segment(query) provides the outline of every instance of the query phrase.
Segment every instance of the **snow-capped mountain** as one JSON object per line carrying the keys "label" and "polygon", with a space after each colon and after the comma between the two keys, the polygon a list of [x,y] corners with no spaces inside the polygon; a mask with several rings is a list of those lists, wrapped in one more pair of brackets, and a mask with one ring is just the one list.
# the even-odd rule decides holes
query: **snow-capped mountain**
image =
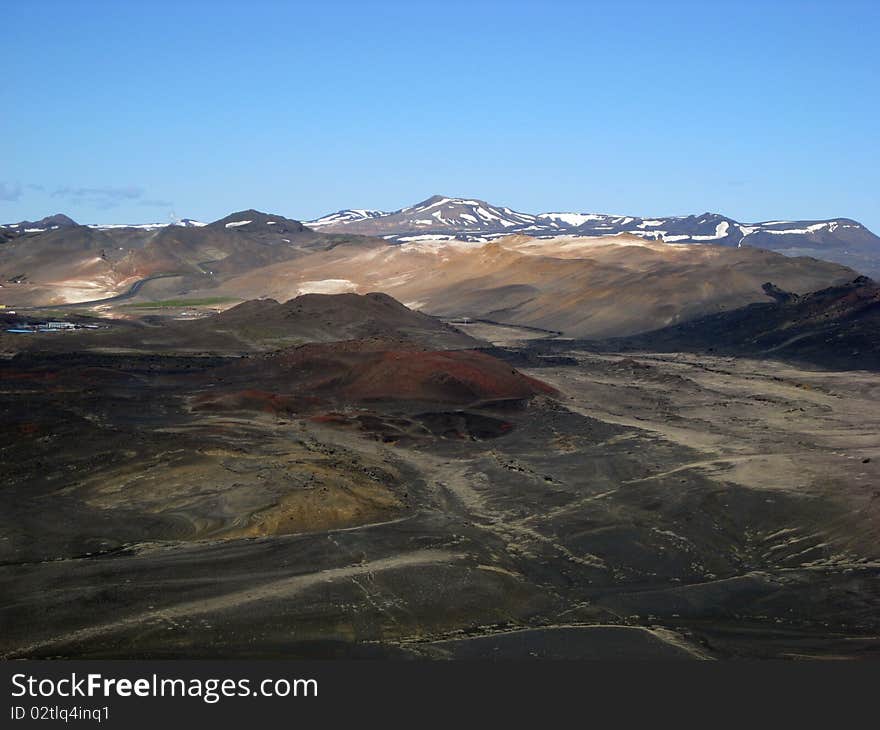
{"label": "snow-capped mountain", "polygon": [[392,215],[400,218],[402,223],[411,221],[420,231],[429,228],[440,227],[452,230],[472,231],[495,230],[502,231],[533,224],[535,220],[535,216],[514,211],[509,208],[496,206],[477,199],[450,198],[444,196],[436,195],[411,207],[405,208]]}
{"label": "snow-capped mountain", "polygon": [[[79,224],[69,217],[59,213],[42,219],[38,221],[25,221],[0,225],[0,232],[13,236],[28,234],[36,234],[60,228],[77,227]],[[116,223],[86,224],[86,227],[101,230],[109,230],[127,228],[131,228],[147,230],[155,230],[170,226],[195,227],[200,227],[208,225],[190,218],[186,218],[168,222],[144,223]]]}
{"label": "snow-capped mountain", "polygon": [[[769,249],[793,256],[811,256],[844,264],[872,276],[880,276],[880,238],[855,220],[844,218],[821,220],[774,220],[751,223],[743,223],[717,213],[682,216],[644,217],[583,212],[561,212],[525,213],[477,199],[435,195],[417,204],[390,212],[368,209],[341,210],[304,224],[320,233],[346,233],[382,237],[394,243],[454,239],[473,242],[485,242],[513,234],[543,239],[561,236],[595,237],[631,236],[672,245],[703,244]],[[261,230],[268,235],[301,230],[300,222],[251,210],[222,220],[223,227],[240,232]],[[0,243],[22,236],[32,236],[59,228],[78,227],[75,222],[61,213],[36,221],[25,221],[0,226]],[[107,231],[114,229],[141,229],[151,232],[174,226],[201,227],[207,225],[189,218],[166,223],[126,224],[95,224],[86,227]]]}
{"label": "snow-capped mountain", "polygon": [[326,226],[346,224],[358,221],[381,217],[389,215],[387,212],[378,210],[356,209],[343,210],[330,214],[309,222],[308,226],[315,229],[319,229]]}
{"label": "snow-capped mountain", "polygon": [[627,233],[651,240],[663,241],[667,243],[708,243],[737,246],[747,245],[772,250],[823,247],[860,246],[866,244],[880,244],[880,240],[858,222],[848,219],[834,219],[822,221],[769,221],[745,224],[715,213],[706,213],[699,215],[653,218],[594,215],[576,225],[571,226],[570,233],[583,236],[600,236]]}
{"label": "snow-capped mountain", "polygon": [[21,235],[27,233],[40,233],[49,230],[53,230],[59,228],[79,225],[65,214],[58,213],[53,215],[45,217],[37,221],[22,221],[15,223],[3,224],[0,229],[10,235]]}
{"label": "snow-capped mountain", "polygon": [[235,212],[206,226],[210,230],[218,230],[233,231],[244,234],[271,234],[276,240],[279,235],[290,233],[302,233],[305,229],[303,224],[298,221],[252,209]]}
{"label": "snow-capped mountain", "polygon": [[880,239],[856,221],[843,218],[803,221],[768,221],[745,224],[716,213],[698,215],[646,218],[635,216],[569,212],[524,213],[476,199],[455,198],[436,195],[415,205],[391,212],[371,210],[345,210],[305,223],[310,227],[382,236],[390,239],[402,241],[431,236],[467,238],[478,237],[489,239],[514,233],[538,237],[563,235],[606,236],[627,233],[647,239],[675,243],[714,243],[724,245],[750,245],[769,249],[796,248],[801,245],[838,247],[844,245],[880,244]]}
{"label": "snow-capped mountain", "polygon": [[396,240],[411,240],[423,235],[457,237],[478,236],[488,232],[502,234],[534,225],[536,216],[521,213],[476,199],[454,198],[436,195],[419,203],[393,212],[345,210],[305,224],[310,227],[317,227],[327,231],[342,230],[347,232],[382,236]]}
{"label": "snow-capped mountain", "polygon": [[476,199],[456,198],[436,195],[415,205],[392,212],[357,210],[345,210],[305,224],[327,232],[344,232],[378,236],[397,242],[458,239],[472,241],[489,241],[506,235],[519,234],[542,238],[564,235],[591,237],[630,235],[671,244],[712,244],[728,246],[749,246],[773,250],[792,255],[812,255],[840,262],[874,273],[880,270],[880,238],[855,220],[844,218],[824,220],[793,221],[775,220],[752,223],[743,223],[716,213],[697,215],[647,218],[638,216],[575,212],[524,213]]}

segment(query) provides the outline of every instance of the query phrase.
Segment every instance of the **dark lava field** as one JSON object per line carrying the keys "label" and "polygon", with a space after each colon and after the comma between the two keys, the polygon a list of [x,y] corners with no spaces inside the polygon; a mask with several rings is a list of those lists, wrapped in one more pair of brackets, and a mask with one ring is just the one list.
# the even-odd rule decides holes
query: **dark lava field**
{"label": "dark lava field", "polygon": [[[243,309],[203,336],[177,323],[167,338],[153,325],[114,324],[102,331],[4,337],[1,370],[0,655],[6,658],[201,658],[591,658],[600,659],[823,658],[876,656],[880,650],[880,375],[865,370],[824,370],[771,359],[689,352],[592,350],[556,339],[550,356],[540,340],[511,340],[511,329],[478,322],[454,330],[430,318],[414,319],[392,301],[375,300],[376,317],[365,324],[334,312],[332,324],[345,320],[345,336],[281,342],[268,305],[258,308],[259,334]],[[252,346],[257,336],[273,338],[271,347]]]}

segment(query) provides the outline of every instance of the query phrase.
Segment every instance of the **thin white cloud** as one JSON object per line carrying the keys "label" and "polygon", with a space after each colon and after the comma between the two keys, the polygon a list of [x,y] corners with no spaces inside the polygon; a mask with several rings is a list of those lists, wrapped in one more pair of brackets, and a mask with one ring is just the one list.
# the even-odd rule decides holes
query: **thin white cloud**
{"label": "thin white cloud", "polygon": [[0,200],[5,201],[18,201],[22,195],[22,186],[17,183],[12,183],[0,182]]}
{"label": "thin white cloud", "polygon": [[141,197],[144,193],[143,189],[135,186],[114,187],[110,186],[104,187],[77,187],[66,186],[57,188],[51,193],[52,197],[63,198],[75,205],[90,205],[100,208],[110,208],[118,206],[122,202],[128,200],[135,200]]}

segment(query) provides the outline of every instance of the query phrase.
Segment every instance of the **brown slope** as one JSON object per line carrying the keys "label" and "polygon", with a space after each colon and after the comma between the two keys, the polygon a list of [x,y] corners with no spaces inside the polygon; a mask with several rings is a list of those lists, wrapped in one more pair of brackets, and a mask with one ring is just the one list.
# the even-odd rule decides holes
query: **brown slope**
{"label": "brown slope", "polygon": [[318,233],[282,216],[248,210],[232,214],[206,226],[194,227],[172,225],[156,229],[129,227],[97,229],[86,226],[68,225],[43,232],[14,237],[3,243],[0,265],[0,279],[7,281],[16,278],[24,282],[11,291],[3,292],[3,302],[14,306],[45,305],[96,300],[121,294],[137,281],[160,274],[178,274],[177,289],[182,292],[197,288],[211,289],[224,278],[281,262],[291,261],[311,252],[331,249],[343,243],[354,247],[373,245],[371,240],[356,236]]}
{"label": "brown slope", "polygon": [[477,341],[432,317],[409,309],[393,298],[383,293],[353,294],[317,294],[304,295],[280,304],[272,299],[246,302],[205,320],[177,324],[180,329],[188,331],[203,328],[216,332],[228,332],[245,341],[277,341],[281,338],[303,342],[332,342],[372,338],[412,342],[420,345],[447,349],[473,347]]}
{"label": "brown slope", "polygon": [[162,261],[164,268],[208,277],[208,284],[225,276],[240,274],[252,269],[295,259],[309,252],[330,249],[342,242],[359,242],[357,237],[318,233],[307,228],[297,221],[255,210],[247,210],[234,213],[206,226],[198,227],[169,226],[159,230],[136,255],[141,268],[155,267],[153,262]]}
{"label": "brown slope", "polygon": [[3,285],[1,301],[9,306],[18,306],[34,304],[46,304],[89,299],[109,293],[117,294],[117,287],[126,277],[115,272],[116,266],[121,257],[113,237],[104,231],[75,225],[17,237],[3,244],[0,254],[0,281]]}
{"label": "brown slope", "polygon": [[282,299],[335,282],[355,291],[384,291],[412,307],[437,316],[465,316],[560,331],[568,336],[585,337],[624,335],[657,328],[702,315],[767,300],[761,285],[771,278],[786,290],[802,293],[851,280],[856,274],[843,266],[809,258],[795,258],[756,249],[698,245],[685,246],[646,242],[633,236],[621,236],[611,243],[606,239],[572,239],[538,240],[515,236],[485,245],[454,242],[375,246],[364,248],[346,246],[305,256],[292,265],[279,264],[232,277],[223,283],[223,291],[242,297],[259,293]]}
{"label": "brown slope", "polygon": [[215,372],[216,386],[195,395],[188,401],[193,412],[227,412],[266,413],[283,418],[307,417],[322,426],[358,431],[390,443],[430,442],[435,438],[462,440],[482,440],[502,437],[516,428],[516,412],[527,408],[535,396],[556,396],[556,391],[545,383],[520,373],[508,364],[485,353],[471,350],[438,351],[408,343],[355,340],[346,342],[308,344],[259,357],[245,358]]}
{"label": "brown slope", "polygon": [[[516,370],[506,363],[485,353],[472,350],[438,350],[422,347],[414,343],[371,340],[311,343],[239,362],[222,371],[223,392],[245,393],[255,399],[255,390],[237,391],[239,384],[258,384],[261,392],[282,393],[304,409],[321,403],[341,406],[358,403],[412,403],[472,407],[491,403],[527,400],[539,394],[550,395],[555,393],[553,388]],[[217,402],[213,391],[205,396],[204,402]]]}
{"label": "brown slope", "polygon": [[271,351],[304,343],[367,340],[376,348],[405,346],[438,350],[474,348],[485,344],[428,315],[410,310],[386,294],[306,295],[282,303],[269,299],[247,301],[221,313],[194,320],[173,320],[157,316],[140,320],[89,320],[100,325],[100,329],[65,333],[61,336],[22,336],[0,332],[0,348],[16,351],[72,352],[79,351],[128,351],[161,353],[236,354]]}

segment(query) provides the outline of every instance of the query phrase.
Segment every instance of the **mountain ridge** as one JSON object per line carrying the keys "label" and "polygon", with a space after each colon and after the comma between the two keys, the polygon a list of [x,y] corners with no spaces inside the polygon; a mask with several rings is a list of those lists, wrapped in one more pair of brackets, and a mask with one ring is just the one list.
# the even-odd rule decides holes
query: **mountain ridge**
{"label": "mountain ridge", "polygon": [[644,217],[640,216],[577,212],[524,213],[478,199],[435,195],[414,205],[389,212],[358,209],[343,210],[305,223],[310,228],[330,232],[347,232],[381,237],[399,243],[426,240],[456,240],[484,242],[517,233],[540,239],[560,236],[609,237],[626,234],[647,240],[675,244],[714,244],[731,247],[751,246],[794,256],[804,255],[817,257],[844,264],[873,275],[880,275],[880,238],[855,219],[843,217],[802,220],[773,220],[745,223],[719,213],[708,211],[698,215]]}
{"label": "mountain ridge", "polygon": [[850,241],[854,234],[880,246],[880,238],[855,219],[843,217],[801,220],[770,220],[745,223],[716,212],[678,216],[642,216],[563,211],[524,213],[478,199],[434,195],[418,203],[393,211],[345,209],[304,223],[309,227],[329,230],[342,229],[404,240],[414,235],[433,234],[485,235],[519,233],[537,237],[544,235],[577,235],[604,236],[627,232],[647,239],[674,242],[712,241],[730,245],[753,245],[772,249],[776,247],[756,245],[756,241],[773,243],[767,236],[811,236],[815,243],[837,242],[845,232]]}
{"label": "mountain ridge", "polygon": [[[304,221],[250,209],[236,212],[209,223],[186,218],[167,223],[87,224],[99,230],[122,228],[158,229],[168,227],[245,226],[249,216],[256,226],[281,224],[291,231],[302,231],[303,227],[326,233],[351,233],[381,237],[398,242],[425,239],[484,241],[512,234],[521,234],[536,238],[564,235],[604,237],[627,233],[644,239],[669,243],[711,243],[730,246],[749,246],[797,254],[822,249],[867,249],[880,256],[880,238],[857,220],[845,217],[797,220],[770,220],[746,223],[716,212],[678,216],[641,216],[561,211],[525,213],[475,198],[459,198],[436,194],[418,203],[392,211],[368,209],[343,209],[316,219]],[[64,214],[57,213],[39,220],[2,224],[0,230],[7,237],[35,233],[80,225]]]}

